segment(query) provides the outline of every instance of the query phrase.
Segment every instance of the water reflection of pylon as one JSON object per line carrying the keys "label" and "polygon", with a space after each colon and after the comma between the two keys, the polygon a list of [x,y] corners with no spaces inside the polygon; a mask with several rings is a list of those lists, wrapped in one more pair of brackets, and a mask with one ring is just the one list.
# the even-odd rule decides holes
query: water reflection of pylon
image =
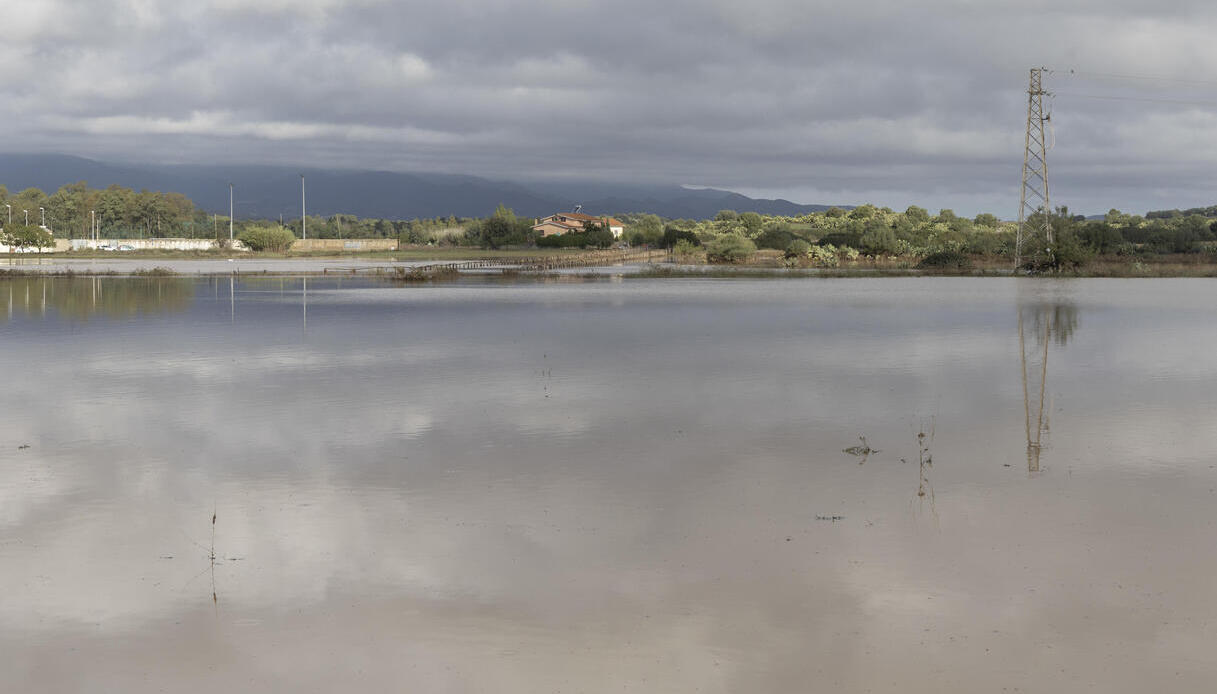
{"label": "water reflection of pylon", "polygon": [[[1018,322],[1021,366],[1023,386],[1028,472],[1033,473],[1040,471],[1040,454],[1044,444],[1043,435],[1048,431],[1051,403],[1046,409],[1046,379],[1049,342],[1054,338],[1062,348],[1071,339],[1078,325],[1078,313],[1076,307],[1064,302],[1020,308]],[[1042,342],[1042,351],[1039,355],[1039,385],[1037,390],[1031,390],[1032,379],[1028,377],[1028,359],[1026,346],[1024,314],[1028,310],[1032,319],[1031,330],[1036,338]]]}
{"label": "water reflection of pylon", "polygon": [[1051,320],[1044,321],[1043,348],[1041,362],[1035,432],[1032,433],[1031,401],[1028,380],[1024,322],[1021,310],[1018,321],[1021,365],[1023,387],[1028,471],[1032,473],[1040,471],[1040,453],[1042,445],[1042,435],[1046,428],[1044,414],[1045,393],[1049,336],[1051,328]]}

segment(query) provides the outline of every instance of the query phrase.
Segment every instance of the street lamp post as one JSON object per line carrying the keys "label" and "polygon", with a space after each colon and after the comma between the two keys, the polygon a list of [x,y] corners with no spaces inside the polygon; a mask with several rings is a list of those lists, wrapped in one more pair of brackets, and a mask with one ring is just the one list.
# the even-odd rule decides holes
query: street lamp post
{"label": "street lamp post", "polygon": [[230,191],[230,243],[233,239],[233,191],[234,185],[230,181],[229,185]]}
{"label": "street lamp post", "polygon": [[95,211],[91,209],[91,223],[92,237],[94,241],[96,241],[97,235],[96,222],[96,218]]}
{"label": "street lamp post", "polygon": [[305,176],[302,172],[301,177],[302,208],[302,239],[307,239],[307,221],[305,199]]}

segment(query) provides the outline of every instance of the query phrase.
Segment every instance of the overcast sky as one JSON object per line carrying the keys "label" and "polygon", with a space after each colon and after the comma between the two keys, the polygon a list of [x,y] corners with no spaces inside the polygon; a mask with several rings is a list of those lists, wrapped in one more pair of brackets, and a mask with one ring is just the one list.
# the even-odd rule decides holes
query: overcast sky
{"label": "overcast sky", "polygon": [[1017,215],[1029,67],[1049,66],[1055,148],[1049,153],[1053,201],[1086,213],[1217,204],[1217,4],[1195,0],[943,0],[902,1],[688,0],[597,2],[586,0],[192,0],[24,0],[5,4],[0,20],[0,150],[54,152],[133,162],[268,163],[460,173],[519,179],[576,177],[712,186],[809,203],[876,203],[902,209],[909,204]]}

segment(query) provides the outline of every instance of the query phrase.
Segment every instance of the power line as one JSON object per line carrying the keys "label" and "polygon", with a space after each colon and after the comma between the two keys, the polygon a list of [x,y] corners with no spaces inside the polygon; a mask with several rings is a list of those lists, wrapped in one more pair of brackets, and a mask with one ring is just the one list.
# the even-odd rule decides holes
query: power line
{"label": "power line", "polygon": [[1195,105],[1217,105],[1217,100],[1197,100],[1123,96],[1085,94],[1069,92],[1054,91],[1052,96],[1069,96],[1073,97],[1106,100],[1116,100],[1146,102],[1152,102]]}
{"label": "power line", "polygon": [[1217,86],[1217,80],[1206,80],[1178,78],[1164,76],[1124,74],[1081,71],[1070,69],[1067,73],[1061,72],[1070,76],[1086,76],[1117,79],[1124,79],[1146,81],[1173,82],[1179,83]]}

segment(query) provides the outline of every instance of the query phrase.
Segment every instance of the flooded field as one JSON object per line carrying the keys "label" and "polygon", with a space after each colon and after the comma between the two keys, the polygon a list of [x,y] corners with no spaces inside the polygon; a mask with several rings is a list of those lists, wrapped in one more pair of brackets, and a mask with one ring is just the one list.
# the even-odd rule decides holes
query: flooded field
{"label": "flooded field", "polygon": [[1217,558],[1211,548],[1217,529],[1217,307],[1212,280],[824,279],[482,279],[404,286],[361,278],[23,278],[0,279],[0,414],[0,691],[16,691],[823,692],[1208,691],[1217,683]]}

